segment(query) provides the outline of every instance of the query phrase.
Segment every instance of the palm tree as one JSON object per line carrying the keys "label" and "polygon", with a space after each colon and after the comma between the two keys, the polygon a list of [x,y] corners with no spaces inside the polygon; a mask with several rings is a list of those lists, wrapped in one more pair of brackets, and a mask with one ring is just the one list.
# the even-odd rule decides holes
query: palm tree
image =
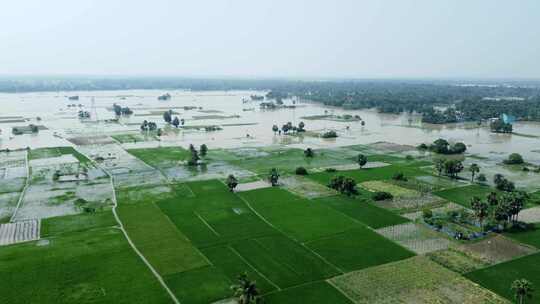
{"label": "palm tree", "polygon": [[307,148],[304,152],[305,157],[312,158],[314,156],[314,152],[311,148]]}
{"label": "palm tree", "polygon": [[525,279],[518,279],[513,282],[511,286],[511,290],[514,291],[515,298],[519,300],[519,304],[523,304],[525,298],[532,298],[532,294],[534,290],[533,287],[532,283]]}
{"label": "palm tree", "polygon": [[469,171],[471,172],[471,182],[474,182],[475,175],[480,171],[480,167],[475,163],[474,163],[469,167]]}
{"label": "palm tree", "polygon": [[252,304],[261,303],[262,299],[259,295],[260,294],[256,285],[256,281],[250,281],[246,273],[245,273],[238,276],[237,281],[238,279],[238,284],[231,286],[231,289],[234,290],[234,297],[236,297],[239,304]]}
{"label": "palm tree", "polygon": [[480,224],[480,227],[483,228],[483,222],[485,218],[489,215],[489,207],[487,203],[481,201],[477,196],[473,196],[470,203],[473,210]]}
{"label": "palm tree", "polygon": [[274,132],[274,136],[279,130],[279,127],[278,126],[274,124],[272,127],[272,131]]}

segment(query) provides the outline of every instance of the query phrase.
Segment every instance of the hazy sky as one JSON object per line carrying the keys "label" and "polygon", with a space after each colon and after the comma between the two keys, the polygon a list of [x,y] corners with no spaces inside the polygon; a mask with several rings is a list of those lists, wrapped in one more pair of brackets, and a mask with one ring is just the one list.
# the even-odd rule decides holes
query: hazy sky
{"label": "hazy sky", "polygon": [[372,1],[308,0],[304,1],[260,0],[214,1],[198,0],[3,0],[0,6],[0,74],[96,74],[135,75],[301,77],[505,77],[540,78],[540,0],[396,0]]}

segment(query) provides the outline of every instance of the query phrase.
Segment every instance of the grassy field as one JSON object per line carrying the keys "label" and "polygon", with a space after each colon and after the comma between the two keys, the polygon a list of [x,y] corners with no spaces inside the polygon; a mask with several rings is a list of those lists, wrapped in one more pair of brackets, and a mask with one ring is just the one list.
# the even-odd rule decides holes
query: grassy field
{"label": "grassy field", "polygon": [[121,143],[132,143],[148,141],[155,141],[160,139],[156,136],[154,135],[134,134],[117,134],[115,135],[111,135],[112,138]]}
{"label": "grassy field", "polygon": [[419,256],[413,258],[346,274],[332,279],[331,283],[347,295],[357,303],[370,303],[374,304],[385,303],[446,303],[451,304],[474,303],[508,303],[493,293],[480,287],[457,274],[435,263],[424,257]]}
{"label": "grassy field", "polygon": [[204,257],[192,244],[167,218],[155,204],[140,204],[121,206],[118,209],[118,214],[122,221],[130,237],[138,248],[156,269],[161,274],[170,274],[184,271],[208,265],[208,261]]}
{"label": "grassy field", "polygon": [[523,232],[522,231],[516,232],[509,232],[505,233],[505,236],[509,237],[522,243],[530,245],[540,249],[540,224],[534,224],[533,228],[531,230]]}
{"label": "grassy field", "polygon": [[4,247],[0,250],[0,292],[2,296],[2,303],[102,303],[171,303],[170,299],[164,290],[139,258],[134,253],[119,230],[115,228],[100,228],[83,232],[67,233],[50,237],[48,245],[39,246],[34,242]]}
{"label": "grassy field", "polygon": [[371,191],[381,191],[388,192],[398,199],[402,197],[406,198],[417,197],[421,194],[417,191],[405,188],[389,183],[382,181],[367,181],[360,184],[360,185],[365,188]]}
{"label": "grassy field", "polygon": [[540,297],[540,274],[540,267],[537,266],[540,264],[540,253],[531,255],[499,264],[472,272],[465,276],[479,284],[509,299],[514,299],[510,286],[514,280],[525,278],[534,284],[533,301],[529,303],[536,303]]}
{"label": "grassy field", "polygon": [[189,151],[180,147],[160,147],[158,148],[127,149],[127,152],[140,159],[146,163],[152,166],[157,168],[165,166],[169,164],[175,164],[180,161],[187,160],[190,155]]}
{"label": "grassy field", "polygon": [[330,262],[344,271],[351,271],[383,264],[390,262],[400,260],[413,256],[415,254],[367,228],[360,227],[336,235],[306,243],[307,246]]}
{"label": "grassy field", "polygon": [[164,278],[167,284],[182,304],[194,304],[211,303],[218,300],[232,296],[232,293],[230,287],[233,283],[230,279],[225,276],[220,270],[211,266],[210,266],[166,276]]}
{"label": "grassy field", "polygon": [[341,175],[353,178],[358,183],[377,180],[390,180],[396,173],[401,172],[407,177],[421,176],[427,173],[416,167],[411,165],[397,164],[393,164],[389,166],[376,168],[367,168],[355,170],[351,170],[332,172],[321,172],[308,175],[308,177],[325,185],[327,185],[333,177]]}
{"label": "grassy field", "polygon": [[108,211],[106,212],[102,212],[56,217],[43,219],[41,225],[41,237],[47,237],[62,234],[60,233],[76,232],[99,228],[116,226],[117,224],[113,216],[112,212]]}
{"label": "grassy field", "polygon": [[299,303],[322,304],[326,304],[330,303],[335,304],[351,304],[352,302],[335,288],[331,285],[324,281],[320,281],[297,287],[294,287],[270,294],[264,297],[265,303],[272,304],[295,304]]}
{"label": "grassy field", "polygon": [[312,200],[312,203],[324,205],[342,213],[375,229],[399,224],[408,222],[409,220],[396,214],[376,206],[369,200],[352,198],[341,195],[334,196],[316,199]]}
{"label": "grassy field", "polygon": [[28,155],[28,159],[31,160],[45,158],[58,157],[64,155],[70,154],[74,156],[82,165],[90,165],[91,161],[86,157],[77,151],[73,147],[67,146],[66,147],[44,148],[30,149]]}
{"label": "grassy field", "polygon": [[476,196],[484,200],[489,193],[493,191],[498,192],[497,190],[488,186],[476,185],[471,185],[467,186],[448,189],[436,192],[434,194],[440,197],[453,202],[461,205],[467,208],[470,208],[470,201],[472,197]]}
{"label": "grassy field", "polygon": [[315,204],[309,200],[303,199],[279,188],[264,188],[240,193],[239,195],[246,201],[263,217],[278,229],[288,235],[299,241],[303,242],[334,234],[360,226],[359,224],[343,214],[321,204]]}

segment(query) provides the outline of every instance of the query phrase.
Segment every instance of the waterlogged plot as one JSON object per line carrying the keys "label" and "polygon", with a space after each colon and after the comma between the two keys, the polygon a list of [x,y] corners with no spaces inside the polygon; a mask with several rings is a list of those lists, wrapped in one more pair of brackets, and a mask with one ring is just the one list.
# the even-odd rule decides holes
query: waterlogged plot
{"label": "waterlogged plot", "polygon": [[[467,209],[460,205],[454,203],[448,202],[450,203],[447,203],[442,206],[434,208],[428,208],[434,213],[438,213],[442,214],[451,211],[463,210],[467,210]],[[411,220],[411,221],[415,221],[422,218],[423,216],[423,211],[414,211],[416,212],[405,213],[407,214],[402,214],[402,216]]]}
{"label": "waterlogged plot", "polygon": [[177,196],[179,191],[187,196],[191,196],[191,192],[189,189],[182,191],[181,190],[182,183],[173,188],[171,185],[164,184],[159,185],[141,186],[125,187],[116,189],[117,201],[120,205],[126,204],[149,203],[155,203],[162,200],[167,199],[173,198]]}
{"label": "waterlogged plot", "polygon": [[438,206],[446,203],[445,199],[429,194],[424,194],[417,197],[395,197],[391,200],[380,201],[376,203],[378,207],[379,206],[387,209],[396,210],[400,212],[406,212],[414,210],[418,210],[430,207]]}
{"label": "waterlogged plot", "polygon": [[423,176],[416,176],[415,179],[419,180],[419,181],[433,185],[435,187],[439,188],[440,190],[459,187],[466,186],[467,184],[466,182],[462,181],[455,180],[443,177],[439,177],[430,175],[427,175]]}
{"label": "waterlogged plot", "polygon": [[540,206],[536,207],[530,208],[524,210],[519,213],[519,220],[528,223],[540,223]]}
{"label": "waterlogged plot", "polygon": [[160,172],[127,152],[118,145],[114,144],[109,145],[95,146],[83,146],[79,147],[82,151],[96,162],[100,167],[113,176],[115,182],[115,186],[120,187],[143,185],[161,184],[167,182]]}
{"label": "waterlogged plot", "polygon": [[327,187],[306,178],[305,177],[293,175],[294,176],[281,177],[279,181],[282,186],[289,191],[299,196],[309,199],[332,196],[337,194],[337,192]]}
{"label": "waterlogged plot", "polygon": [[26,151],[13,151],[11,152],[0,152],[0,223],[8,221],[13,214],[18,203],[21,192],[25,186],[27,174],[26,159]]}
{"label": "waterlogged plot", "polygon": [[404,224],[377,229],[376,231],[387,238],[392,240],[418,254],[424,254],[431,252],[448,248],[450,246],[451,242],[447,239],[440,237],[434,232],[417,224],[411,223]]}
{"label": "waterlogged plot", "polygon": [[48,183],[32,184],[27,188],[20,206],[14,216],[14,220],[37,219],[80,213],[86,211],[97,211],[106,209],[112,205],[112,189],[110,183],[106,180],[102,179],[98,181],[80,183],[78,182]]}
{"label": "waterlogged plot", "polygon": [[330,282],[356,303],[368,303],[372,304],[387,303],[423,303],[427,304],[434,303],[462,304],[491,303],[510,303],[486,289],[482,288],[459,275],[435,263],[424,257],[415,257],[409,259],[350,273],[331,279]]}

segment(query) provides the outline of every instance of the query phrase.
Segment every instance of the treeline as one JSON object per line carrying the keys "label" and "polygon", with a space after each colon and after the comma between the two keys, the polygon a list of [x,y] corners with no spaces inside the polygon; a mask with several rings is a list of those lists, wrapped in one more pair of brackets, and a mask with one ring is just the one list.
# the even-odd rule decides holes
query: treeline
{"label": "treeline", "polygon": [[485,100],[480,98],[464,100],[456,105],[456,110],[462,113],[463,119],[469,121],[497,117],[503,113],[504,113],[514,116],[518,120],[527,120],[540,121],[540,96],[531,96],[526,98],[523,100],[507,99]]}

